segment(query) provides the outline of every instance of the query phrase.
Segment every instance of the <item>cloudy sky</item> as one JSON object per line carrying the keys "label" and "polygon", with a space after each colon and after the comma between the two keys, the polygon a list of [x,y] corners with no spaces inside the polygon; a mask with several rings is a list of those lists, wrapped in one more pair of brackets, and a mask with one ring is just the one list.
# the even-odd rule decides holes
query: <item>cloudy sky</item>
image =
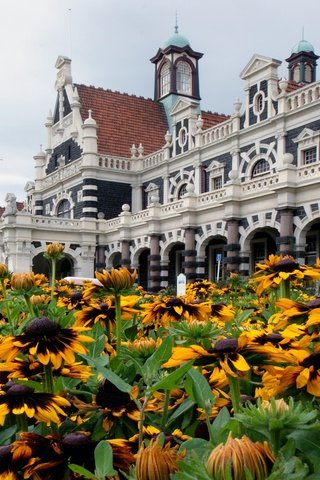
{"label": "cloudy sky", "polygon": [[316,53],[320,54],[320,35],[319,30],[320,4],[319,0],[223,0],[6,0],[0,0],[0,62],[1,66],[0,87],[0,205],[5,206],[4,197],[7,192],[15,193],[18,200],[23,201],[25,197],[24,187],[27,181],[34,178],[34,156],[40,149],[41,144],[46,149],[46,130],[44,125],[49,109],[53,110],[55,102],[54,84],[56,75],[55,62],[59,55],[69,56],[72,60],[72,73],[74,82],[152,98],[154,67],[149,60],[174,31],[176,12],[178,17],[179,32],[187,37],[193,49],[205,54],[200,62],[200,87],[203,109],[229,114],[233,112],[233,103],[236,98],[243,99],[243,82],[238,76],[255,53],[284,61],[279,70],[280,76],[287,76],[287,64],[285,60],[290,54],[293,47],[302,37],[304,30],[304,38],[314,45]]}

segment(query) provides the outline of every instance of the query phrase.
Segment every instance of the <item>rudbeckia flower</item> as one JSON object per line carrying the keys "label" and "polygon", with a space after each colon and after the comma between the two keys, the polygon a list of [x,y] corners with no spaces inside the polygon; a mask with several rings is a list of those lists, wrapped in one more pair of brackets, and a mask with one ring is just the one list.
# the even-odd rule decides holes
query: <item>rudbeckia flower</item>
{"label": "rudbeckia flower", "polygon": [[233,480],[243,480],[247,477],[246,472],[246,468],[254,480],[264,480],[268,475],[268,463],[274,463],[274,457],[267,442],[253,442],[245,435],[241,438],[232,438],[231,432],[225,444],[222,443],[215,447],[209,456],[207,463],[207,470],[214,479],[221,480],[225,479],[225,473],[229,463],[231,466],[231,476]]}
{"label": "rudbeckia flower", "polygon": [[298,390],[305,388],[308,393],[316,397],[320,397],[320,351],[317,351],[307,356],[295,366],[288,366],[284,368],[280,378],[276,394],[280,394],[286,390],[291,386],[295,386]]}
{"label": "rudbeckia flower", "polygon": [[192,283],[188,283],[186,286],[186,293],[187,295],[191,295],[198,299],[202,301],[206,301],[211,299],[211,298],[214,294],[221,293],[221,291],[217,286],[216,284],[205,279],[197,281],[196,281]]}
{"label": "rudbeckia flower", "polygon": [[135,477],[136,480],[170,480],[170,475],[178,470],[178,466],[177,462],[183,460],[185,453],[177,453],[178,445],[172,448],[170,442],[166,443],[161,447],[157,439],[153,439],[147,447],[142,445],[137,454],[136,460]]}
{"label": "rudbeckia flower", "polygon": [[291,280],[300,280],[304,279],[309,280],[316,280],[320,279],[320,272],[314,268],[303,265],[301,265],[295,261],[294,257],[290,256],[286,256],[270,255],[265,261],[265,263],[256,263],[256,270],[253,276],[250,280],[253,283],[257,284],[256,291],[258,295],[260,295],[269,288],[277,288],[281,282],[288,279]]}
{"label": "rudbeckia flower", "polygon": [[71,406],[70,405],[69,401],[60,396],[52,394],[40,392],[35,392],[34,389],[25,385],[9,382],[0,391],[0,425],[4,425],[5,419],[8,414],[19,415],[25,414],[30,419],[34,418],[39,421],[44,422],[47,424],[55,423],[59,424],[61,421],[59,416],[67,416],[61,407]]}
{"label": "rudbeckia flower", "polygon": [[86,354],[87,350],[82,344],[82,342],[94,342],[93,338],[85,335],[81,335],[81,332],[90,330],[88,328],[82,327],[63,328],[57,323],[46,317],[37,317],[30,322],[25,328],[23,334],[4,338],[0,345],[0,359],[10,361],[17,357],[20,353],[33,355],[41,364],[46,365],[51,362],[54,368],[59,368],[65,360],[69,364],[75,363],[75,353]]}
{"label": "rudbeckia flower", "polygon": [[[125,416],[135,421],[139,421],[140,417],[140,413],[134,401],[128,393],[120,391],[116,386],[106,379],[100,383],[95,399],[96,408],[102,411],[105,417],[103,422],[104,428],[108,431],[112,426],[114,421],[118,418]],[[131,395],[136,397],[137,393],[137,389],[133,388]]]}
{"label": "rudbeckia flower", "polygon": [[156,328],[160,326],[168,327],[171,322],[175,322],[184,319],[188,321],[194,320],[203,321],[208,321],[211,313],[211,307],[209,302],[195,302],[193,297],[170,297],[166,296],[166,297],[156,299],[153,303],[148,303],[140,304],[143,310],[142,315],[142,321],[144,325],[154,325]]}
{"label": "rudbeckia flower", "polygon": [[131,273],[128,269],[124,267],[120,267],[119,269],[113,268],[110,271],[104,270],[101,272],[96,271],[95,276],[100,284],[91,283],[86,284],[83,293],[84,299],[89,299],[94,293],[103,291],[108,293],[119,294],[131,288],[134,284],[136,280],[137,276],[136,270]]}
{"label": "rudbeckia flower", "polygon": [[0,480],[19,480],[21,477],[16,473],[18,469],[15,465],[12,458],[11,445],[3,445],[5,446],[0,446]]}

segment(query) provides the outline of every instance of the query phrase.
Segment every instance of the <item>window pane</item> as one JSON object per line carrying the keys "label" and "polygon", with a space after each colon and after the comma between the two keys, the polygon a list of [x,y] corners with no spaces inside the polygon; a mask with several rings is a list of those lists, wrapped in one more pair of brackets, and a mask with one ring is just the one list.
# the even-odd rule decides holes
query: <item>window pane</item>
{"label": "window pane", "polygon": [[177,67],[177,90],[180,94],[181,93],[191,94],[191,84],[192,86],[191,78],[192,74],[190,65],[186,62],[182,61],[179,61]]}
{"label": "window pane", "polygon": [[260,159],[254,166],[252,172],[252,177],[265,173],[270,171],[270,168],[269,163],[264,159]]}
{"label": "window pane", "polygon": [[69,218],[71,217],[71,213],[70,202],[67,200],[62,200],[58,206],[57,212],[57,216],[60,217],[65,218]]}
{"label": "window pane", "polygon": [[307,164],[315,163],[317,160],[317,148],[315,147],[308,149],[303,152],[304,154],[304,165],[309,165]]}
{"label": "window pane", "polygon": [[168,63],[167,63],[161,68],[160,77],[160,96],[162,96],[170,92],[170,67]]}

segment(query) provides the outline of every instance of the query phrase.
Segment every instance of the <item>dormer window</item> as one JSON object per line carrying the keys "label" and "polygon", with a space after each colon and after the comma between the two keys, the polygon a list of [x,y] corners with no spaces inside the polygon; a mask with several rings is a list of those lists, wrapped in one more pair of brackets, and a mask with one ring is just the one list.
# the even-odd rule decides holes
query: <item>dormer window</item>
{"label": "dormer window", "polygon": [[192,71],[191,67],[188,62],[183,61],[179,61],[177,64],[177,85],[176,85],[178,93],[187,94],[191,95],[192,91]]}
{"label": "dormer window", "polygon": [[170,66],[168,62],[166,62],[162,67],[160,73],[160,95],[161,97],[169,93],[170,91]]}

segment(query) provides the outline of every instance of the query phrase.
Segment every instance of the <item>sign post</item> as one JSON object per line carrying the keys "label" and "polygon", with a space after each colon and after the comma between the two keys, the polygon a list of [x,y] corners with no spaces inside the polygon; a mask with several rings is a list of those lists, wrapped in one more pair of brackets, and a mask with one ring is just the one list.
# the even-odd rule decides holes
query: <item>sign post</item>
{"label": "sign post", "polygon": [[216,281],[218,281],[220,276],[220,270],[221,266],[222,254],[220,253],[218,254],[216,254],[217,270]]}
{"label": "sign post", "polygon": [[177,296],[181,296],[185,295],[186,291],[186,275],[182,273],[180,273],[177,277]]}

